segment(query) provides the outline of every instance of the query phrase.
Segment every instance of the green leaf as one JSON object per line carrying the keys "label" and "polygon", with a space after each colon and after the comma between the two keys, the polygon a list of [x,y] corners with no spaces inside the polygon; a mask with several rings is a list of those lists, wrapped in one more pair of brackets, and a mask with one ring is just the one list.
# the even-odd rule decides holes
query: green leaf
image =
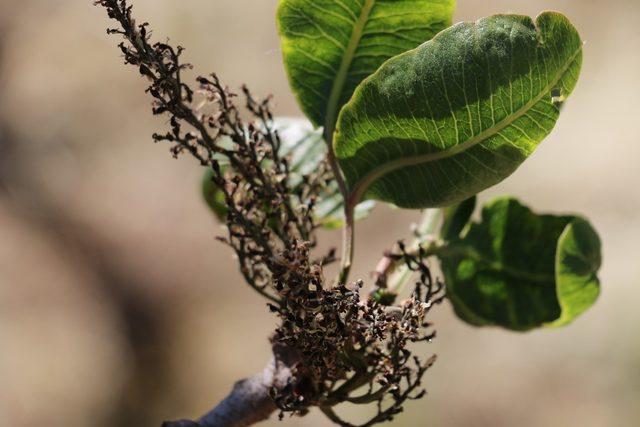
{"label": "green leaf", "polygon": [[277,18],[285,66],[291,86],[304,112],[316,126],[326,126],[329,135],[333,133],[334,124],[341,107],[349,100],[356,86],[365,78],[377,70],[384,61],[419,45],[450,25],[455,4],[453,0],[280,0]]}
{"label": "green leaf", "polygon": [[[282,143],[280,150],[280,156],[290,156],[290,169],[289,182],[294,188],[302,182],[304,176],[318,169],[326,157],[327,153],[327,146],[322,142],[323,138],[322,133],[314,129],[308,121],[295,118],[279,117],[274,119],[274,127],[279,132]],[[319,196],[314,210],[314,214],[319,224],[328,229],[336,229],[344,226],[344,200],[335,181],[332,181],[322,192]],[[204,174],[202,182],[202,191],[204,199],[218,219],[224,222],[227,214],[227,208],[222,193],[212,180],[212,170],[208,167]],[[355,221],[366,218],[371,212],[375,206],[375,201],[365,201],[357,206],[355,210]],[[221,159],[222,168],[229,166]]]}
{"label": "green leaf", "polygon": [[458,316],[467,322],[477,326],[494,325],[514,330],[527,330],[541,326],[560,326],[570,322],[594,303],[599,294],[600,285],[597,273],[601,265],[600,242],[597,234],[588,222],[580,217],[570,216],[537,215],[514,199],[500,198],[484,207],[481,223],[472,223],[467,233],[439,251],[447,286],[447,294]]}
{"label": "green leaf", "polygon": [[440,234],[443,240],[451,240],[457,238],[468,224],[475,209],[477,200],[476,195],[457,204],[444,209],[444,219]]}
{"label": "green leaf", "polygon": [[545,12],[536,19],[515,15],[497,15],[472,23],[460,23],[442,32],[424,45],[387,61],[374,75],[363,81],[339,116],[334,141],[334,147],[354,199],[369,198],[382,200],[407,208],[446,206],[463,200],[505,179],[526,159],[552,130],[559,116],[559,104],[570,95],[577,81],[582,61],[582,40],[568,19],[559,13]]}

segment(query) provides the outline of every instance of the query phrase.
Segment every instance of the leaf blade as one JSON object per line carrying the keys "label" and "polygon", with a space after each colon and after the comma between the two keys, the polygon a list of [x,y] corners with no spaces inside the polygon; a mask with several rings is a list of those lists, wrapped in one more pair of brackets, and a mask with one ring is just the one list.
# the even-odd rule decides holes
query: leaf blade
{"label": "leaf blade", "polygon": [[482,221],[473,223],[465,235],[452,242],[450,248],[439,254],[446,279],[447,293],[458,316],[468,323],[478,326],[498,326],[517,331],[524,331],[543,326],[561,326],[569,323],[596,302],[600,285],[597,272],[601,264],[600,243],[596,232],[584,219],[574,216],[537,215],[513,198],[500,198],[486,205],[482,211]]}
{"label": "leaf blade", "polygon": [[450,24],[455,4],[455,0],[398,0],[394,1],[366,0],[281,0],[278,9],[277,18],[285,66],[290,84],[304,112],[316,126],[326,126],[331,136],[337,114],[342,106],[348,101],[357,85],[366,77],[375,71],[385,60],[412,48],[429,39]]}
{"label": "leaf blade", "polygon": [[460,23],[442,32],[430,41],[388,61],[358,87],[351,100],[342,110],[336,130],[334,148],[354,198],[375,198],[409,208],[445,206],[465,199],[499,182],[511,174],[552,130],[559,116],[558,95],[565,99],[575,87],[582,61],[582,43],[576,30],[564,16],[554,12],[540,14],[535,23],[530,18],[516,15],[497,15],[472,23]]}

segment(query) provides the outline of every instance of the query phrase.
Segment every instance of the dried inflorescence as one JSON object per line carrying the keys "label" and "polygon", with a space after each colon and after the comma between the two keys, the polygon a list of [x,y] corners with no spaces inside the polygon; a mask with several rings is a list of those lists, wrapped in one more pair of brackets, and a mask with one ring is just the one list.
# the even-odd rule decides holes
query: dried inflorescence
{"label": "dried inflorescence", "polygon": [[246,100],[246,108],[258,122],[245,124],[240,118],[229,91],[223,87],[217,77],[198,79],[209,103],[214,104],[216,112],[209,117],[209,127],[216,130],[218,138],[225,138],[230,147],[222,152],[222,161],[212,157],[209,162],[213,170],[213,181],[223,193],[227,210],[226,221],[228,236],[221,240],[233,248],[238,258],[241,272],[250,285],[276,304],[282,300],[277,284],[281,280],[296,280],[296,275],[301,266],[308,262],[308,251],[301,251],[301,247],[309,248],[315,246],[314,232],[316,228],[313,211],[316,200],[329,176],[329,172],[324,166],[312,174],[304,176],[301,182],[292,185],[290,178],[289,158],[281,155],[281,142],[279,134],[274,128],[272,115],[269,109],[269,99],[257,103],[246,88],[243,89]]}
{"label": "dried inflorescence", "polygon": [[[420,382],[434,358],[423,363],[412,354],[409,344],[434,338],[426,317],[432,306],[442,300],[442,284],[433,280],[422,251],[411,255],[400,244],[400,253],[387,255],[394,262],[405,264],[420,277],[410,298],[397,305],[387,305],[359,294],[363,283],[329,285],[323,276],[323,266],[334,259],[332,252],[317,261],[312,258],[311,251],[315,245],[313,210],[316,200],[333,178],[325,165],[293,183],[289,159],[282,155],[280,136],[274,128],[269,99],[258,101],[244,87],[245,109],[252,119],[244,121],[235,101],[236,95],[230,92],[215,75],[197,78],[197,91],[184,83],[182,73],[192,66],[179,62],[183,48],[174,48],[165,43],[151,43],[147,23],[136,25],[126,0],[100,0],[95,3],[106,8],[109,16],[120,24],[120,28],[109,30],[110,34],[121,34],[126,41],[119,45],[126,63],[133,65],[152,82],[147,90],[154,99],[153,114],[167,114],[170,118],[170,131],[154,135],[154,141],[170,142],[172,155],[189,153],[213,171],[213,181],[223,194],[226,206],[227,236],[221,239],[235,251],[244,277],[248,284],[269,300],[269,307],[282,319],[272,338],[275,345],[289,347],[297,358],[287,385],[272,390],[272,397],[283,413],[304,414],[311,406],[318,406],[334,422],[347,426],[352,425],[338,418],[332,408],[340,403],[377,404],[378,412],[364,427],[389,420],[400,411],[405,400],[422,396]],[[353,392],[364,387],[366,391],[356,397]]]}
{"label": "dried inflorescence", "polygon": [[[273,339],[299,350],[301,362],[295,370],[288,387],[273,391],[273,395],[281,411],[302,414],[311,406],[319,406],[327,416],[340,425],[350,426],[331,409],[341,403],[365,404],[376,403],[378,410],[377,414],[361,426],[368,426],[391,419],[400,412],[405,401],[421,397],[424,393],[421,384],[422,376],[435,360],[434,356],[423,363],[414,355],[409,347],[412,343],[432,340],[435,335],[426,319],[428,312],[445,297],[442,283],[433,279],[422,251],[412,254],[405,251],[404,245],[399,245],[400,253],[388,255],[395,261],[401,262],[420,276],[410,297],[398,305],[386,306],[371,298],[362,299],[360,294],[361,282],[352,287],[340,285],[325,290],[313,281],[292,288],[287,286],[285,304],[281,307],[271,306],[283,320]],[[366,387],[366,392],[353,396],[354,391]]]}
{"label": "dried inflorescence", "polygon": [[215,184],[223,192],[227,209],[227,222],[228,236],[222,240],[234,249],[240,264],[240,269],[248,283],[264,296],[275,302],[280,301],[269,285],[273,283],[272,271],[290,269],[291,257],[301,242],[312,247],[315,243],[313,233],[316,227],[312,211],[317,196],[325,186],[331,174],[323,165],[314,173],[304,176],[301,183],[290,184],[289,158],[281,155],[281,139],[274,126],[268,98],[262,101],[256,101],[247,88],[243,88],[246,111],[254,121],[245,122],[233,99],[237,96],[223,85],[216,75],[197,78],[198,90],[194,91],[182,81],[182,72],[193,67],[179,61],[184,48],[174,48],[164,42],[151,44],[147,22],[136,26],[132,17],[132,9],[124,0],[101,0],[96,3],[106,8],[109,16],[120,24],[121,28],[107,30],[111,34],[122,34],[127,42],[119,45],[126,63],[136,66],[152,83],[147,90],[154,98],[153,113],[170,115],[170,131],[152,136],[156,142],[170,142],[173,156],[188,152],[197,158],[202,165],[211,167]]}

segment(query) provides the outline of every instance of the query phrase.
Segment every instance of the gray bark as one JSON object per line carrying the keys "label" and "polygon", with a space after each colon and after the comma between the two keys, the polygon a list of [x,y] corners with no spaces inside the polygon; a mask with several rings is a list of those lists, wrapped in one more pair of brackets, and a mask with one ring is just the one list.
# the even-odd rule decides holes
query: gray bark
{"label": "gray bark", "polygon": [[290,349],[277,345],[273,346],[273,357],[262,371],[248,378],[237,381],[228,396],[197,421],[184,420],[164,423],[162,427],[246,427],[267,419],[277,408],[270,396],[269,392],[272,387],[284,387],[291,376],[291,370],[297,360],[295,353]]}

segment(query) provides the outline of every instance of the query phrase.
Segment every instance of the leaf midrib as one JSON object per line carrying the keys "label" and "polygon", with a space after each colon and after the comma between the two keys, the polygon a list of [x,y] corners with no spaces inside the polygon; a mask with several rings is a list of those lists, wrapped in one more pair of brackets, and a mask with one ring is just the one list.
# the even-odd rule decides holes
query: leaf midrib
{"label": "leaf midrib", "polygon": [[435,161],[451,157],[464,151],[480,143],[514,123],[518,119],[524,115],[555,87],[564,76],[582,50],[581,45],[570,57],[557,74],[556,78],[541,90],[539,94],[514,113],[503,120],[468,140],[449,149],[434,153],[429,153],[416,156],[399,158],[382,165],[374,169],[356,183],[351,192],[350,198],[357,203],[363,197],[365,192],[376,180],[389,173],[401,168]]}
{"label": "leaf midrib", "polygon": [[327,106],[325,121],[325,132],[327,136],[331,137],[334,131],[338,110],[338,106],[355,53],[361,40],[363,31],[376,0],[365,0],[360,14],[352,33],[333,84]]}

